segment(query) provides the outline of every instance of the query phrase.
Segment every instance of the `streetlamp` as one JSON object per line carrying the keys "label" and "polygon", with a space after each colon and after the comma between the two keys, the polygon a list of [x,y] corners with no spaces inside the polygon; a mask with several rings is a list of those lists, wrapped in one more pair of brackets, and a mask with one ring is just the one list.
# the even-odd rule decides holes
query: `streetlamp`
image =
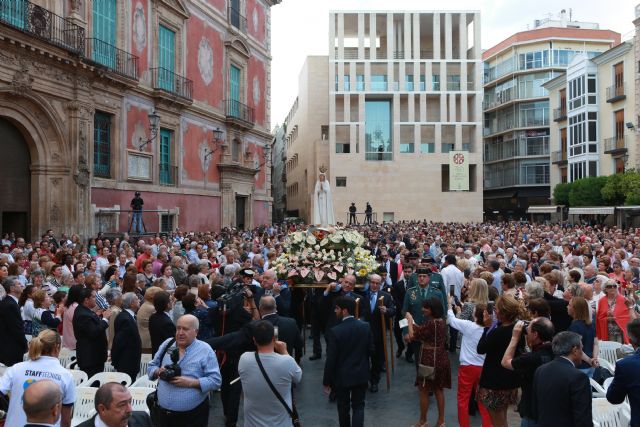
{"label": "streetlamp", "polygon": [[270,155],[270,147],[265,145],[263,155],[263,160],[258,166],[255,171],[256,174],[259,173],[259,172],[264,165],[268,162]]}
{"label": "streetlamp", "polygon": [[160,116],[154,110],[148,114],[149,123],[149,127],[151,136],[150,138],[146,140],[141,136],[139,140],[140,144],[139,149],[141,152],[145,146],[149,144],[157,137],[159,126],[160,120]]}
{"label": "streetlamp", "polygon": [[219,149],[221,145],[223,132],[220,128],[216,128],[213,132],[213,138],[212,142],[215,148],[211,150],[206,153],[205,154],[204,159],[205,161],[211,156]]}

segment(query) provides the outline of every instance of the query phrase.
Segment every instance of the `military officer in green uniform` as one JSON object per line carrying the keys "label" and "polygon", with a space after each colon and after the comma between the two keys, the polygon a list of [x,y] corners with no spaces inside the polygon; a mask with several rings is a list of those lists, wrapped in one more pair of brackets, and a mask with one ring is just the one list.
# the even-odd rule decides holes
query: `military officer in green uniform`
{"label": "military officer in green uniform", "polygon": [[[417,286],[408,289],[405,295],[402,311],[403,315],[410,312],[416,324],[420,325],[424,323],[425,319],[422,311],[423,301],[435,297],[443,301],[446,308],[446,296],[443,292],[444,287],[442,277],[436,273],[432,273],[429,268],[420,267],[415,274],[417,277]],[[416,341],[412,341],[408,346],[405,357],[408,362],[413,362],[413,355],[419,351],[420,343]],[[407,329],[403,329],[403,335],[406,335]]]}
{"label": "military officer in green uniform", "polygon": [[[445,287],[443,278],[440,273],[433,272],[432,267],[436,262],[430,257],[421,258],[419,265],[414,269],[415,271],[409,278],[407,289],[409,289],[418,286],[418,277],[417,270],[423,267],[429,271],[429,287],[434,287],[440,290],[441,294],[441,299],[445,313],[448,308],[447,299],[447,292]],[[412,261],[411,254],[410,256],[410,262]]]}

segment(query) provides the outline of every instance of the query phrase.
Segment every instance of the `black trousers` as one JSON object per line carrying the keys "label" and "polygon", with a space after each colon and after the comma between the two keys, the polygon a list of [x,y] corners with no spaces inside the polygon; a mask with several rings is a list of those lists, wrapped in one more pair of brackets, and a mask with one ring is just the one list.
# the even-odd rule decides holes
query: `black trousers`
{"label": "black trousers", "polygon": [[355,213],[350,213],[349,216],[349,225],[356,223],[357,223],[356,217]]}
{"label": "black trousers", "polygon": [[[397,350],[400,352],[404,350],[405,346],[405,343],[403,338],[402,331],[398,323],[404,317],[399,309],[397,313],[393,323],[393,331],[397,346]],[[396,355],[391,355],[392,358]]]}
{"label": "black trousers", "polygon": [[154,427],[183,427],[187,426],[192,427],[207,427],[209,419],[209,399],[207,398],[192,410],[180,412],[167,410],[159,406],[154,421]]}
{"label": "black trousers", "polygon": [[[374,352],[371,358],[371,362],[370,379],[371,384],[378,384],[380,380],[380,374],[384,365],[384,346],[383,342],[379,339],[374,339]],[[375,333],[380,331],[376,331]]]}
{"label": "black trousers", "polygon": [[449,329],[449,351],[452,352],[456,352],[457,348],[458,330],[450,326]]}
{"label": "black trousers", "polygon": [[365,397],[367,386],[367,384],[347,388],[345,387],[339,387],[335,389],[340,427],[363,427],[364,423],[364,415]]}
{"label": "black trousers", "polygon": [[242,392],[242,383],[239,381],[232,385],[228,384],[238,377],[238,363],[239,361],[234,355],[224,363],[221,368],[222,383],[221,390],[221,401],[225,418],[225,426],[235,426],[238,419],[240,399]]}

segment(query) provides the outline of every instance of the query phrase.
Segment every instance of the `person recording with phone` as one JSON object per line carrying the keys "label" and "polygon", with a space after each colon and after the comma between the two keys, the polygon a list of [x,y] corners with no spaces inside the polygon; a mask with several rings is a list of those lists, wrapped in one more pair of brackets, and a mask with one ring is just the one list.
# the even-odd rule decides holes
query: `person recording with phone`
{"label": "person recording with phone", "polygon": [[153,413],[155,427],[182,427],[186,425],[197,427],[207,427],[209,417],[209,402],[208,395],[210,391],[218,389],[221,384],[221,376],[216,356],[212,348],[204,342],[196,339],[199,325],[198,319],[192,315],[184,315],[178,319],[175,338],[168,339],[162,344],[148,368],[148,377],[152,380],[158,379],[157,398],[157,403]]}

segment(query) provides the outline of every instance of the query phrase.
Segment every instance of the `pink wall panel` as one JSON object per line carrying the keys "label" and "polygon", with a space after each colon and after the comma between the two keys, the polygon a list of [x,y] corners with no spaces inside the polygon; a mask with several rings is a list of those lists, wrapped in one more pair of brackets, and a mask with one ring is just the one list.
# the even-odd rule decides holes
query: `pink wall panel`
{"label": "pink wall panel", "polygon": [[149,15],[148,2],[147,0],[135,0],[132,2],[131,21],[131,53],[138,57],[138,73],[140,77],[149,67],[149,60],[148,56],[150,39],[149,40],[148,27],[148,19]]}
{"label": "pink wall panel", "polygon": [[[150,138],[148,115],[150,111],[141,107],[130,105],[126,113],[127,133],[126,147],[132,149],[137,149],[138,147],[140,137],[146,138]],[[146,145],[143,151],[147,152],[151,152],[155,141]]]}
{"label": "pink wall panel", "polygon": [[226,14],[226,7],[225,0],[207,0],[206,2],[212,6],[216,9]]}
{"label": "pink wall panel", "polygon": [[[257,173],[255,177],[255,185],[257,189],[264,189],[265,185],[266,174],[265,170],[266,164],[261,167],[260,172]],[[259,164],[263,163],[264,159],[264,151],[261,147],[255,146],[251,149],[256,151],[257,155],[257,159],[259,160]]]}
{"label": "pink wall panel", "polygon": [[265,126],[266,115],[265,114],[266,94],[265,89],[266,75],[264,62],[252,56],[249,60],[248,85],[248,95],[249,105],[255,109],[255,121],[260,125]]}
{"label": "pink wall panel", "polygon": [[265,8],[259,0],[247,0],[247,24],[249,33],[263,44],[265,43],[266,37],[266,33],[265,28],[266,24],[265,19]]}
{"label": "pink wall panel", "polygon": [[261,225],[266,225],[272,223],[269,219],[268,202],[262,201],[253,201],[253,224],[255,228]]}
{"label": "pink wall panel", "polygon": [[194,99],[218,108],[222,108],[223,88],[222,70],[223,58],[223,43],[221,34],[206,23],[196,15],[192,15],[188,21],[187,38],[187,77],[194,82]]}
{"label": "pink wall panel", "polygon": [[220,161],[221,149],[218,150],[208,158],[206,164],[204,161],[204,155],[214,148],[212,143],[213,139],[213,131],[203,129],[202,127],[192,123],[188,123],[183,139],[184,149],[184,162],[183,167],[187,174],[187,179],[197,181],[205,182],[205,174],[204,170],[206,170],[206,183],[218,183],[220,179],[217,165]]}
{"label": "pink wall panel", "polygon": [[[178,223],[179,228],[186,231],[220,230],[220,197],[142,192],[141,196],[144,201],[144,209],[151,210],[160,208],[168,209],[180,208]],[[113,207],[115,205],[120,205],[121,209],[129,209],[129,204],[134,195],[132,191],[120,191],[109,189],[92,188],[91,192],[92,202],[99,208]],[[159,231],[158,213],[144,213],[143,218],[147,231]],[[108,230],[122,232],[128,230],[128,213],[120,213],[120,230]]]}

